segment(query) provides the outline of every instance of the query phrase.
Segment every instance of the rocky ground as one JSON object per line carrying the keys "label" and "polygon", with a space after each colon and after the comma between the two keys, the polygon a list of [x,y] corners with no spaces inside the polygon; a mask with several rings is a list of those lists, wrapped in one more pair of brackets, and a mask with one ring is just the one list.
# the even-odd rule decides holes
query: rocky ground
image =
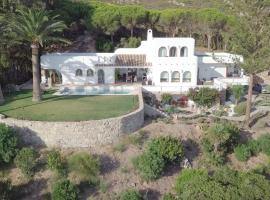
{"label": "rocky ground", "polygon": [[[119,139],[117,143],[91,149],[67,149],[61,150],[66,157],[75,151],[88,151],[99,156],[102,164],[101,177],[101,182],[100,186],[95,188],[90,186],[80,185],[81,193],[80,199],[85,200],[89,199],[104,200],[108,200],[113,199],[120,192],[127,189],[134,188],[141,191],[147,198],[153,200],[160,199],[164,193],[173,191],[174,184],[177,176],[181,170],[181,165],[173,166],[166,170],[161,178],[152,182],[146,182],[141,179],[133,167],[132,163],[132,159],[142,153],[145,146],[150,139],[160,136],[170,135],[178,138],[183,142],[185,149],[185,156],[191,163],[193,168],[204,167],[204,161],[201,152],[199,143],[203,133],[202,128],[201,120],[181,121],[174,122],[165,120],[148,120],[143,128],[134,135],[141,135],[140,140],[136,140],[132,137],[128,136]],[[40,166],[33,180],[29,182],[23,178],[20,172],[15,167],[11,170],[10,175],[13,184],[18,192],[19,199],[30,200],[48,199],[52,184],[55,180],[54,174],[47,170],[44,163],[44,152],[49,149],[41,149]],[[256,157],[251,158],[247,163],[242,163],[236,160],[233,154],[228,156],[228,165],[233,168],[240,170],[247,170],[252,169],[259,164],[267,162],[267,157],[261,154]],[[242,131],[242,137],[256,137],[264,132],[270,132],[270,128],[266,128],[261,133],[254,129],[250,132]],[[269,118],[264,119],[268,120]]]}

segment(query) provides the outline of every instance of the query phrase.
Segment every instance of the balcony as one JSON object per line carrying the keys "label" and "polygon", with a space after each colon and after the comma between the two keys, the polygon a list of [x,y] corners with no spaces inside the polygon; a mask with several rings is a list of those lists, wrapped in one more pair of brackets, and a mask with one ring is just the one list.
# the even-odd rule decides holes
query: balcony
{"label": "balcony", "polygon": [[216,86],[224,88],[224,89],[231,85],[248,85],[249,83],[249,77],[244,75],[245,76],[239,77],[233,77],[221,78],[217,78],[213,80],[213,85]]}

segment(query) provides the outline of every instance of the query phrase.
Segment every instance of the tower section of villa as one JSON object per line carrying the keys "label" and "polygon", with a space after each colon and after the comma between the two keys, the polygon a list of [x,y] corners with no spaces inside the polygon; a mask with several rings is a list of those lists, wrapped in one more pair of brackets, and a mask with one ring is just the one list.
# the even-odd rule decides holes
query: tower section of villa
{"label": "tower section of villa", "polygon": [[152,64],[152,66],[149,70],[149,78],[153,80],[153,85],[159,86],[176,87],[194,87],[197,85],[198,67],[198,62],[197,58],[194,54],[195,44],[195,40],[192,38],[154,38],[152,35],[152,31],[148,29],[148,34],[147,41],[143,42],[145,43],[144,48],[146,49],[146,53],[147,57]]}

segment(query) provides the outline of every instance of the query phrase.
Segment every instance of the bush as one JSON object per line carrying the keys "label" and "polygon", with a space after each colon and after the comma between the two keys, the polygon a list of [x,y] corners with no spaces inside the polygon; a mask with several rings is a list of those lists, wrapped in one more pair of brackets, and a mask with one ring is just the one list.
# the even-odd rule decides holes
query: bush
{"label": "bush", "polygon": [[61,156],[60,152],[56,150],[53,150],[49,152],[47,156],[47,166],[49,170],[50,168],[50,170],[59,172],[63,169],[63,165]]}
{"label": "bush", "polygon": [[179,175],[176,180],[175,189],[178,194],[185,192],[185,186],[193,183],[200,179],[202,179],[207,180],[208,176],[208,174],[206,170],[196,169],[183,169]]}
{"label": "bush", "polygon": [[220,108],[222,109],[216,110],[214,111],[213,114],[218,117],[226,116],[227,114],[227,113],[224,109]]}
{"label": "bush", "polygon": [[239,104],[235,106],[234,111],[238,116],[240,116],[245,115],[246,111],[247,102],[246,104],[246,102],[243,102],[239,103]]}
{"label": "bush", "polygon": [[226,168],[222,168],[212,172],[210,176],[206,170],[196,169],[185,169],[181,171],[176,181],[175,189],[180,198],[184,200],[195,199],[201,199],[214,200],[221,199],[226,200],[237,199],[241,200],[250,199],[270,199],[270,195],[269,191],[270,183],[265,177],[251,172],[242,172],[234,171],[230,169]]}
{"label": "bush", "polygon": [[126,149],[126,145],[123,143],[119,143],[117,144],[113,147],[113,149],[114,151],[119,152],[124,152]]}
{"label": "bush", "polygon": [[9,180],[0,180],[0,200],[9,200],[11,195],[11,191],[12,189],[11,184]]}
{"label": "bush", "polygon": [[15,137],[14,130],[4,124],[0,124],[0,162],[3,162],[8,163],[15,157],[17,148],[17,138]]}
{"label": "bush", "polygon": [[120,41],[120,45],[119,43],[118,48],[136,48],[140,46],[141,42],[141,38],[131,37],[127,38],[129,39],[125,38],[121,38]]}
{"label": "bush", "polygon": [[247,144],[246,144],[249,149],[250,149],[252,156],[258,154],[261,150],[261,148],[259,142],[256,140],[252,139],[248,141]]}
{"label": "bush", "polygon": [[120,194],[120,200],[143,200],[142,196],[141,195],[138,191],[132,190],[128,190],[123,192]]}
{"label": "bush", "polygon": [[15,162],[16,166],[20,169],[25,176],[28,177],[28,178],[33,176],[34,174],[34,169],[36,165],[37,153],[31,148],[24,148],[20,150],[15,158]]}
{"label": "bush", "polygon": [[166,193],[163,197],[162,199],[165,200],[177,200],[175,196],[170,193]]}
{"label": "bush", "polygon": [[161,137],[154,139],[149,143],[148,147],[148,151],[151,153],[155,154],[159,157],[163,158],[165,161],[167,163],[179,161],[181,160],[184,154],[183,147],[180,141],[175,138],[168,136],[166,137]]}
{"label": "bush", "polygon": [[267,135],[264,135],[258,138],[258,143],[260,147],[262,152],[269,156],[270,156],[270,136],[269,134],[265,134]]}
{"label": "bush", "polygon": [[85,152],[80,152],[82,153],[78,153],[71,156],[68,161],[69,170],[75,174],[81,181],[87,181],[91,184],[97,184],[97,183],[99,179],[98,177],[100,173],[100,160],[91,155]]}
{"label": "bush", "polygon": [[197,89],[193,89],[189,90],[188,97],[194,101],[194,102],[200,106],[205,107],[209,107],[216,103],[219,97],[219,92],[215,89],[208,88],[206,87],[202,87],[204,88]]}
{"label": "bush", "polygon": [[241,146],[237,146],[234,150],[235,155],[238,160],[241,161],[247,161],[252,155],[252,153],[250,149],[247,145],[239,145]]}
{"label": "bush", "polygon": [[77,200],[78,198],[79,192],[78,188],[74,185],[68,180],[61,180],[54,185],[52,193],[52,200]]}
{"label": "bush", "polygon": [[161,96],[161,102],[164,104],[171,104],[171,103],[173,99],[172,95],[168,93],[163,93]]}
{"label": "bush", "polygon": [[233,85],[231,90],[232,90],[233,95],[235,99],[235,103],[238,104],[238,103],[241,98],[245,93],[244,86],[240,85]]}
{"label": "bush", "polygon": [[223,164],[225,160],[226,155],[231,152],[238,143],[239,141],[239,129],[234,125],[230,123],[222,122],[218,122],[220,123],[216,123],[209,127],[206,133],[203,137],[202,143],[204,152],[213,163],[214,164]]}
{"label": "bush", "polygon": [[249,159],[250,157],[259,153],[260,152],[262,152],[269,156],[270,156],[270,135],[264,135],[255,140],[253,139],[248,141],[247,143],[239,146],[235,148],[235,155],[237,159],[241,161],[245,161]]}
{"label": "bush", "polygon": [[96,47],[97,51],[104,52],[112,52],[114,48],[114,46],[112,42],[102,38],[101,38],[99,39],[98,39],[96,43]]}
{"label": "bush", "polygon": [[143,179],[144,178],[146,180],[154,180],[160,177],[163,171],[165,166],[165,162],[163,158],[155,154],[149,152],[145,152],[134,160],[134,164],[135,168],[139,171]]}

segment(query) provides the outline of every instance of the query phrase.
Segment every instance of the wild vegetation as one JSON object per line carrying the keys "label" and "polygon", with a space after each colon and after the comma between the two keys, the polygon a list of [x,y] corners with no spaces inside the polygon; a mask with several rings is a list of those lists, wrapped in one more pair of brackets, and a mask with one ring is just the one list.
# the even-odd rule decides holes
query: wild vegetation
{"label": "wild vegetation", "polygon": [[[203,123],[205,131],[199,131],[187,122],[167,123],[158,120],[148,125],[138,133],[125,137],[119,142],[125,146],[124,151],[114,151],[114,145],[103,146],[103,148],[87,149],[83,151],[77,149],[73,150],[41,149],[30,147],[24,144],[7,146],[5,152],[14,151],[8,164],[1,165],[0,172],[0,193],[4,199],[15,199],[26,198],[31,199],[32,193],[37,197],[43,197],[55,199],[65,199],[76,200],[83,196],[94,199],[132,199],[136,200],[145,199],[163,199],[167,200],[188,199],[196,199],[202,196],[207,199],[245,199],[249,197],[256,199],[254,195],[260,199],[269,199],[269,176],[270,172],[268,164],[270,144],[269,134],[262,135],[256,139],[240,140],[240,134],[245,134],[235,125],[224,122],[208,122],[201,119],[192,121],[199,125]],[[6,132],[10,132],[13,139],[19,140],[13,129],[3,125],[4,129],[0,133],[0,138],[5,138]],[[242,172],[241,165],[250,167]],[[191,161],[189,165],[182,164],[187,160]],[[45,184],[39,185],[40,180],[45,180]],[[252,188],[255,193],[249,193]],[[29,190],[32,187],[36,189]]]}
{"label": "wild vegetation", "polygon": [[[150,129],[150,139],[143,134],[127,136],[118,146],[114,145],[112,151],[108,150],[111,146],[96,148],[100,155],[92,153],[93,149],[83,152],[49,150],[44,153],[42,149],[34,149],[21,143],[13,128],[0,124],[0,199],[41,198],[78,200],[79,195],[95,198],[111,199],[109,197],[125,200],[156,199],[147,196],[150,192],[164,195],[163,200],[192,199],[270,199],[270,180],[269,158],[270,141],[269,134],[252,136],[240,129],[237,125],[221,121],[215,122],[210,119],[199,118],[188,121],[179,121],[175,124],[169,120],[154,120],[143,128]],[[53,101],[50,94],[43,93],[43,103],[31,103],[32,93],[27,92],[18,96],[17,103],[11,101],[14,96],[9,94],[13,88],[7,84],[12,83],[19,84],[33,76],[35,86],[39,81],[39,54],[43,52],[61,51],[70,48],[66,42],[73,42],[81,35],[89,35],[95,39],[98,51],[113,51],[115,47],[137,47],[145,36],[146,29],[152,28],[157,36],[190,36],[196,39],[198,48],[208,48],[208,50],[223,50],[243,54],[245,62],[240,64],[251,77],[248,102],[239,102],[244,90],[239,87],[233,88],[233,94],[237,102],[236,112],[242,115],[246,112],[249,121],[253,74],[269,68],[269,0],[228,1],[229,5],[217,0],[200,1],[196,0],[185,0],[176,2],[186,4],[186,7],[162,9],[149,9],[149,1],[143,1],[148,8],[136,5],[122,5],[108,4],[100,1],[82,0],[75,1],[71,0],[26,0],[22,1],[0,0],[0,45],[0,82],[3,87],[6,102],[0,109],[4,113],[11,116],[19,115],[29,119],[42,112],[49,110],[46,105],[50,104],[50,109],[63,110],[60,99],[52,108]],[[190,91],[189,96],[200,106],[205,107],[213,105],[218,98],[217,91],[208,89]],[[121,112],[137,106],[137,100],[127,101],[122,97],[116,101],[126,108],[117,107]],[[192,164],[189,169],[184,169],[180,162],[187,157]],[[172,102],[172,96],[166,94],[162,96],[163,104]],[[39,87],[35,87],[34,100],[39,101],[41,97]],[[0,102],[3,103],[2,91],[0,89]],[[163,5],[164,1],[158,1],[157,5]],[[31,60],[31,46],[33,50],[33,60]],[[125,102],[134,102],[127,106]],[[22,29],[23,24],[29,29]],[[111,105],[106,101],[105,107]],[[76,104],[73,109],[81,107]],[[97,100],[96,105],[103,102]],[[244,142],[241,137],[248,138]],[[108,187],[116,187],[110,191]],[[43,27],[37,30],[35,26]],[[21,105],[27,106],[22,110]],[[66,121],[70,115],[66,114]],[[153,130],[148,126],[154,126]],[[106,114],[109,109],[105,108]]]}
{"label": "wild vegetation", "polygon": [[157,179],[161,176],[164,171],[165,167],[166,167],[170,164],[180,163],[179,162],[183,157],[183,147],[180,141],[179,142],[176,138],[170,137],[159,137],[161,138],[152,139],[154,140],[150,141],[145,152],[141,155],[136,158],[135,158],[133,162],[135,167],[139,172],[141,174],[142,178],[149,181],[149,180],[153,180]]}
{"label": "wild vegetation", "polygon": [[267,188],[270,186],[268,181],[263,176],[253,173],[238,172],[227,168],[223,168],[216,171],[210,176],[207,171],[203,169],[191,169],[183,170],[176,180],[176,185],[175,189],[178,195],[180,195],[181,199],[196,199],[200,198],[212,200],[225,199],[264,199],[268,199],[270,196],[270,194]]}
{"label": "wild vegetation", "polygon": [[237,126],[229,123],[221,122],[222,123],[218,123],[214,124],[207,129],[202,141],[203,149],[204,152],[207,158],[208,158],[210,162],[216,165],[220,165],[224,164],[226,160],[226,156],[231,152],[232,152],[234,148],[239,142],[239,132],[240,132]]}

